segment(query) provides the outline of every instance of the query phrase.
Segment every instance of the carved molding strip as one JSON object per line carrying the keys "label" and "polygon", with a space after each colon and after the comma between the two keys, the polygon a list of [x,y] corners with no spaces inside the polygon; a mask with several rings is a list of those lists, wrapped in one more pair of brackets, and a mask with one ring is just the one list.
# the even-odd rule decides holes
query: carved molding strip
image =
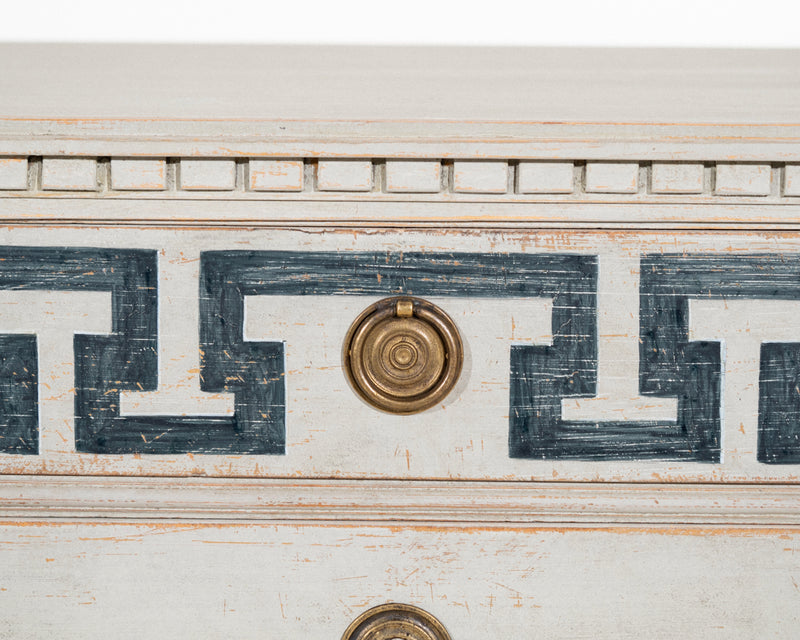
{"label": "carved molding strip", "polygon": [[327,158],[129,158],[0,156],[0,196],[17,197],[68,195],[80,197],[262,199],[342,199],[403,200],[458,201],[462,200],[511,201],[617,202],[638,201],[715,203],[750,202],[800,202],[800,164],[777,162],[677,162],[617,160],[599,161],[582,159],[522,160]]}
{"label": "carved molding strip", "polygon": [[90,519],[97,520],[141,520],[164,519],[190,521],[325,521],[387,523],[401,521],[444,526],[465,523],[485,523],[497,526],[573,524],[580,526],[617,523],[621,525],[642,524],[800,526],[800,485],[709,485],[489,482],[262,479],[155,478],[20,476],[0,476],[0,518],[34,520]]}

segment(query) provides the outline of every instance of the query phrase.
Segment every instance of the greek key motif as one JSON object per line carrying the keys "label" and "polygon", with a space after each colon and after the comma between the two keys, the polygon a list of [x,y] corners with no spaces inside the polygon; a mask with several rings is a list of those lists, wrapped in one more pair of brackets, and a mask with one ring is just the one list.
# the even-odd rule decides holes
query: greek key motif
{"label": "greek key motif", "polygon": [[[74,333],[74,389],[75,447],[78,452],[105,453],[282,453],[284,438],[282,423],[283,400],[283,386],[256,384],[262,379],[254,369],[277,367],[280,349],[251,345],[246,364],[227,357],[227,369],[256,374],[219,383],[220,366],[201,384],[204,392],[233,391],[237,412],[232,416],[158,415],[124,415],[120,408],[121,393],[156,392],[159,382],[158,367],[158,268],[156,251],[34,247],[30,248],[4,248],[0,254],[0,290],[4,293],[34,291],[41,298],[54,292],[109,292],[111,323],[104,335]],[[37,402],[36,388],[43,386],[42,374],[37,374],[36,339],[28,335],[4,335],[0,384],[3,394],[0,448],[5,452],[38,453],[39,414],[47,403]],[[225,346],[221,341],[213,340],[206,350]],[[27,311],[21,307],[15,311],[24,320]],[[40,347],[37,359],[46,355]]]}
{"label": "greek key motif", "polygon": [[[351,296],[546,300],[553,327],[550,341],[510,345],[508,446],[510,457],[549,460],[666,460],[715,463],[741,458],[741,464],[800,464],[800,300],[800,258],[794,255],[752,254],[726,255],[530,254],[157,250],[78,248],[7,247],[0,250],[0,453],[35,454],[50,450],[40,424],[57,425],[74,419],[74,432],[64,431],[78,452],[102,454],[284,454],[286,445],[285,346],[278,338],[245,338],[247,298],[268,309],[270,296]],[[742,416],[737,429],[727,423],[731,416]]]}

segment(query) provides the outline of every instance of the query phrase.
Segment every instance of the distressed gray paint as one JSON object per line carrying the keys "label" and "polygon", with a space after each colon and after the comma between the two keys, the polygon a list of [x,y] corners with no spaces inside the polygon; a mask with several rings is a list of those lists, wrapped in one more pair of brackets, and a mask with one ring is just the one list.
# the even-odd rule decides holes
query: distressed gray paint
{"label": "distressed gray paint", "polygon": [[[719,343],[688,343],[688,301],[689,297],[734,298],[773,300],[800,300],[800,258],[795,254],[764,253],[731,255],[644,255],[641,261],[641,357],[643,370],[660,372],[643,381],[642,390],[651,393],[674,393],[681,377],[693,372],[700,383],[706,382],[706,393],[694,392],[683,398],[683,405],[690,403],[709,418],[719,413],[720,393],[718,384],[707,384],[720,376]],[[784,464],[800,464],[800,396],[797,385],[800,375],[800,335],[798,343],[772,343],[762,345],[759,388],[758,460],[765,463]],[[681,354],[692,354],[687,360]]]}

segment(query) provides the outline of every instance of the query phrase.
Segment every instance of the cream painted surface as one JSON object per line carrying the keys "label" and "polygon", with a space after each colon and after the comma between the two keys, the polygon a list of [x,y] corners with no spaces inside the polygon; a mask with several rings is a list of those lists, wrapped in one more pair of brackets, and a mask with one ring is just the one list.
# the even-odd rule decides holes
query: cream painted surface
{"label": "cream painted surface", "polygon": [[458,160],[453,163],[453,188],[454,192],[468,193],[489,194],[506,193],[508,189],[508,162],[500,161],[478,161]]}
{"label": "cream painted surface", "polygon": [[[317,351],[312,347],[320,332],[330,333],[334,341],[338,337],[343,346],[347,331],[352,323],[364,309],[381,299],[377,297],[345,295],[271,296],[251,295],[245,297],[244,340],[249,341],[273,341],[286,342],[286,336],[295,331],[305,331],[306,335],[298,336],[298,343],[286,348],[306,346],[303,366],[312,367]],[[552,345],[552,298],[515,298],[493,299],[491,305],[481,304],[470,298],[425,296],[426,300],[438,306],[460,326],[460,331],[474,341],[496,332],[500,341],[504,335],[510,344],[523,344]],[[327,312],[321,317],[319,310],[325,308]]]}
{"label": "cream painted surface", "polygon": [[770,484],[591,482],[472,481],[351,479],[159,477],[23,475],[0,475],[0,520],[34,521],[84,519],[102,523],[168,520],[173,522],[302,523],[318,522],[395,524],[401,522],[431,525],[437,523],[501,527],[571,525],[585,527],[666,525],[700,525],[719,528],[756,525],[780,528],[800,526],[800,484]]}
{"label": "cream painted surface", "polygon": [[[259,120],[278,122],[276,135],[290,136],[311,123],[316,139],[328,138],[342,120],[397,124],[410,135],[420,122],[436,132],[460,128],[468,136],[477,128],[489,131],[504,123],[539,126],[548,142],[559,138],[552,134],[565,124],[579,128],[584,123],[638,123],[630,128],[663,123],[678,137],[695,123],[730,124],[733,134],[751,140],[761,127],[797,125],[797,106],[800,102],[800,54],[797,50],[498,47],[375,47],[44,44],[3,43],[0,49],[0,113],[13,121],[28,118],[95,119],[137,120],[142,129],[161,119],[175,132],[188,119],[201,124],[205,135],[223,139],[215,125],[223,118],[239,119],[246,129]],[[653,148],[656,135],[650,132],[646,145]],[[31,120],[16,123],[28,132]]]}
{"label": "cream painted surface", "polygon": [[590,193],[614,193],[621,194],[638,192],[639,165],[634,163],[591,162],[586,165],[586,191]]}
{"label": "cream painted surface", "polygon": [[[581,159],[601,161],[730,162],[800,162],[800,126],[761,125],[749,127],[720,125],[690,125],[678,128],[667,123],[654,125],[514,122],[508,123],[412,122],[289,122],[278,120],[255,120],[227,119],[212,122],[139,120],[70,120],[52,119],[16,121],[0,118],[0,155],[25,156],[133,156],[253,158],[258,157],[277,159],[289,157],[338,158],[477,159],[572,160]],[[758,143],[746,140],[746,131],[759,138]],[[665,139],[655,145],[648,135]],[[286,135],[285,129],[292,129],[295,135]]]}
{"label": "cream painted surface", "polygon": [[[54,161],[86,163],[92,159],[55,158],[45,162],[37,157],[5,159],[14,168],[4,187],[0,170],[0,219],[12,223],[31,220],[44,223],[48,220],[185,223],[201,221],[216,224],[268,223],[280,220],[310,224],[322,221],[372,226],[384,223],[456,222],[460,224],[502,225],[523,223],[554,224],[628,223],[694,224],[703,227],[737,224],[796,224],[795,165],[779,162],[771,166],[739,163],[622,162],[598,163],[587,160],[538,162],[528,160],[480,161],[459,159],[450,164],[424,159],[424,151],[414,145],[418,158],[321,160],[308,157],[295,160],[240,159],[234,163],[222,157],[208,157],[175,164],[165,159],[97,159],[95,186],[87,191],[76,190],[65,181],[58,187],[52,174]],[[758,180],[767,179],[760,191],[753,186],[753,169],[768,169]],[[181,175],[182,168],[196,167],[195,180]],[[118,203],[148,202],[145,209],[129,208]],[[283,208],[278,203],[303,203],[301,215],[294,207]],[[322,214],[319,203],[337,203]],[[193,202],[190,212],[174,202]],[[43,201],[62,200],[58,209]],[[112,207],[98,205],[98,201],[116,202]],[[225,215],[220,214],[220,203],[225,202]],[[258,204],[272,202],[268,210]],[[613,173],[622,169],[621,179]]]}
{"label": "cream painted surface", "polygon": [[702,193],[704,189],[704,165],[700,163],[653,163],[652,167],[651,188],[654,193],[675,194],[685,194]]}
{"label": "cream painted surface", "polygon": [[166,159],[132,159],[112,158],[110,163],[111,177],[111,188],[118,190],[148,190],[159,191],[167,188],[166,171]]}
{"label": "cream painted surface", "polygon": [[23,190],[28,188],[28,161],[27,157],[0,157],[0,190]]}
{"label": "cream painted surface", "polygon": [[107,334],[112,332],[111,307],[111,294],[106,292],[36,291],[27,290],[19,291],[0,291],[0,334],[35,334],[37,343],[39,420],[41,424],[47,424],[49,428],[40,432],[40,455],[67,454],[74,450],[74,421],[71,415],[74,411],[74,362],[73,339],[75,334]]}
{"label": "cream painted surface", "polygon": [[303,160],[260,160],[254,159],[249,161],[249,188],[254,191],[303,191],[304,168]]}
{"label": "cream painted surface", "polygon": [[612,251],[600,256],[598,268],[598,363],[596,396],[592,398],[566,398],[562,400],[562,417],[565,421],[588,422],[622,422],[665,421],[674,423],[677,419],[678,407],[677,398],[646,397],[639,395],[639,316],[640,254],[616,254]]}
{"label": "cream painted surface", "polygon": [[[287,455],[251,456],[189,455],[97,455],[60,452],[42,456],[0,455],[1,473],[55,473],[296,477],[452,478],[471,479],[658,481],[798,481],[798,471],[791,465],[738,464],[731,455],[721,464],[650,461],[610,462],[528,460],[508,458],[509,345],[515,341],[540,339],[548,330],[513,333],[508,316],[493,315],[497,299],[474,299],[465,315],[443,297],[440,302],[453,313],[466,344],[467,362],[457,389],[441,405],[414,416],[385,415],[364,405],[350,390],[344,377],[339,374],[343,330],[373,298],[364,297],[363,305],[332,295],[323,313],[310,321],[304,305],[284,305],[285,317],[277,327],[259,326],[260,335],[270,335],[287,343]],[[184,278],[198,251],[219,249],[325,251],[398,251],[570,253],[600,256],[600,262],[621,269],[643,252],[747,254],[751,252],[800,253],[800,240],[794,233],[740,232],[628,232],[494,231],[477,234],[468,230],[354,232],[346,229],[264,230],[207,229],[203,230],[92,228],[16,228],[3,230],[0,240],[5,245],[70,246],[110,246],[173,251],[179,246],[187,259],[159,260],[171,277]],[[636,327],[630,308],[603,288],[601,277],[600,314],[604,322]],[[191,358],[188,322],[166,332],[160,348]],[[195,286],[188,278],[174,302],[187,314],[185,296]],[[618,382],[617,387],[635,387],[636,370],[629,366],[628,378]],[[173,408],[184,413],[190,404],[183,400]],[[724,434],[740,425],[725,422]],[[46,423],[42,430],[53,430],[53,423]],[[60,415],[59,420],[72,420],[70,415]]]}
{"label": "cream painted surface", "polygon": [[574,163],[568,162],[539,162],[521,161],[517,167],[517,192],[525,194],[532,193],[571,193],[575,190]]}
{"label": "cream painted surface", "polygon": [[91,191],[97,189],[97,161],[93,158],[73,158],[56,157],[52,158],[43,158],[41,180],[43,190]]}
{"label": "cream painted surface", "polygon": [[435,193],[441,191],[441,165],[440,161],[418,160],[386,160],[386,190],[390,192],[411,193]]}
{"label": "cream painted surface", "polygon": [[723,458],[735,459],[740,466],[753,468],[757,446],[759,395],[760,354],[762,344],[773,342],[800,343],[800,303],[792,301],[724,300],[690,300],[690,338],[694,340],[709,340],[722,342],[724,346],[723,371],[723,405],[726,429],[723,435]]}
{"label": "cream painted surface", "polygon": [[717,168],[715,193],[719,195],[741,195],[764,196],[769,195],[771,191],[772,170],[769,164],[750,164],[718,163]]}
{"label": "cream painted surface", "polygon": [[179,166],[180,188],[186,190],[230,191],[234,189],[236,181],[236,168],[234,160],[222,159],[182,159]]}
{"label": "cream painted surface", "polygon": [[158,261],[159,267],[158,333],[159,351],[158,389],[152,392],[138,391],[120,391],[120,414],[124,416],[131,415],[213,415],[232,415],[234,410],[234,394],[203,392],[200,387],[199,301],[200,250],[181,245],[170,244],[160,250]]}
{"label": "cream painted surface", "polygon": [[784,195],[791,196],[800,196],[800,165],[790,165],[785,165],[785,174],[783,190]]}
{"label": "cream painted surface", "polygon": [[0,530],[3,575],[0,579],[0,636],[22,640],[57,637],[65,640],[179,638],[305,638],[338,640],[350,621],[369,607],[391,601],[415,604],[437,616],[455,640],[552,638],[557,639],[708,639],[795,638],[800,619],[800,533],[794,528],[620,526],[615,528],[539,527],[357,526],[331,523],[270,525],[172,523],[154,521],[136,524],[45,523],[3,524]]}
{"label": "cream painted surface", "polygon": [[319,161],[317,171],[317,188],[323,191],[371,191],[373,183],[373,169],[372,162],[368,160],[344,160],[327,159]]}
{"label": "cream painted surface", "polygon": [[240,198],[232,191],[230,198],[208,197],[209,191],[197,198],[149,197],[71,197],[64,192],[50,197],[0,197],[0,224],[10,227],[38,225],[95,225],[121,224],[138,227],[152,225],[158,228],[204,227],[209,228],[275,228],[298,227],[297,212],[301,208],[304,216],[302,225],[314,231],[333,227],[365,230],[366,234],[400,225],[409,230],[436,227],[467,232],[479,228],[490,236],[514,229],[521,231],[570,229],[580,231],[603,229],[610,232],[630,231],[633,224],[641,231],[684,229],[727,231],[760,229],[777,232],[800,229],[800,200],[795,198],[775,199],[756,205],[751,198],[732,201],[724,197],[685,202],[670,196],[653,197],[643,193],[623,201],[614,194],[595,194],[591,197],[538,197],[534,200],[519,198],[498,199],[492,194],[385,194],[376,198],[370,193],[278,194],[244,194]]}

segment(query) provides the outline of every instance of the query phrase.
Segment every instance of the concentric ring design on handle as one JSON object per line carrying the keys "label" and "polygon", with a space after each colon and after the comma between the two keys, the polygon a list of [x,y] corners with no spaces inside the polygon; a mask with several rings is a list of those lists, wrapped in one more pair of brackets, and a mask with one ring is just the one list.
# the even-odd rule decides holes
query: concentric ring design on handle
{"label": "concentric ring design on handle", "polygon": [[393,640],[400,638],[411,640],[452,640],[442,623],[429,613],[413,605],[393,603],[388,603],[370,609],[362,614],[352,622],[343,635],[341,640]]}
{"label": "concentric ring design on handle", "polygon": [[457,382],[463,364],[463,346],[455,324],[442,310],[425,300],[409,297],[394,297],[379,301],[362,312],[351,326],[345,339],[343,359],[346,373],[353,388],[365,401],[377,408],[391,413],[408,414],[423,411],[443,400]]}

